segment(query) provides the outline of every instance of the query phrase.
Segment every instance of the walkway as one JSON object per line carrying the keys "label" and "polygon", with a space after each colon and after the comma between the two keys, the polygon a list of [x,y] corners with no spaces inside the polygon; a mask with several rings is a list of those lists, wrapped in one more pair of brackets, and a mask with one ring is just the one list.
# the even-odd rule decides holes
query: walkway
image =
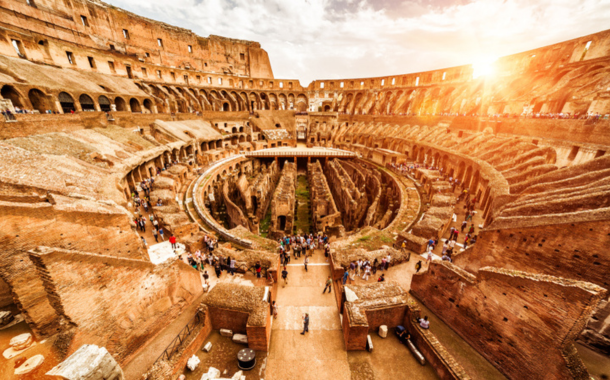
{"label": "walkway", "polygon": [[[305,272],[303,265],[303,258],[296,260],[292,259],[288,269],[288,285],[284,288],[281,280],[276,301],[279,306],[279,317],[273,321],[270,352],[267,359],[266,380],[283,380],[287,379],[304,380],[349,380],[351,376],[347,354],[344,345],[339,314],[334,294],[321,294],[330,271],[322,251],[317,249],[310,260],[309,271]],[[304,336],[300,334],[303,328],[302,317],[303,313],[310,313],[310,332]]]}

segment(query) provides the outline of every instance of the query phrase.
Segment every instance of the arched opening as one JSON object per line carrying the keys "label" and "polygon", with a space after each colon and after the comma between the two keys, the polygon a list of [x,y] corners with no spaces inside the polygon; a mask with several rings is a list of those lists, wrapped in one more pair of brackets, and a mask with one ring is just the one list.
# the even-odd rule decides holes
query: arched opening
{"label": "arched opening", "polygon": [[102,95],[100,97],[99,95],[98,101],[101,111],[106,112],[110,112],[111,110],[110,102],[108,98],[106,96]]}
{"label": "arched opening", "polygon": [[65,92],[61,92],[59,95],[59,101],[61,106],[64,113],[68,113],[75,112],[76,110],[74,105],[74,101],[72,97],[72,96]]}
{"label": "arched opening", "polygon": [[286,216],[282,215],[280,216],[278,216],[278,230],[283,231],[286,227]]}
{"label": "arched opening", "polygon": [[134,98],[131,98],[130,100],[130,104],[131,112],[141,112],[141,109],[140,104],[138,100]]}
{"label": "arched opening", "polygon": [[330,105],[326,105],[325,107],[324,105],[324,112],[329,112],[331,111],[331,107]]}
{"label": "arched opening", "polygon": [[116,97],[115,100],[115,104],[117,112],[118,111],[126,111],[126,103],[124,99],[120,97]]}
{"label": "arched opening", "polygon": [[34,109],[40,111],[38,112],[44,113],[48,110],[52,109],[48,100],[47,96],[41,91],[37,89],[31,89],[28,93],[28,97]]}
{"label": "arched opening", "polygon": [[2,98],[11,100],[12,103],[14,107],[16,107],[23,108],[24,106],[21,95],[19,93],[14,87],[9,85],[4,85],[0,91]]}
{"label": "arched opening", "polygon": [[95,111],[95,106],[93,100],[90,96],[86,94],[82,94],[79,98],[79,102],[83,111]]}
{"label": "arched opening", "polygon": [[228,102],[224,102],[226,103],[223,103],[222,107],[222,111],[228,112],[229,110],[230,112],[230,106]]}
{"label": "arched opening", "polygon": [[237,133],[237,128],[235,127],[232,128],[232,133]]}
{"label": "arched opening", "polygon": [[153,106],[151,100],[147,99],[145,99],[143,103],[144,108],[149,112],[147,113],[151,113],[153,112],[152,108]]}

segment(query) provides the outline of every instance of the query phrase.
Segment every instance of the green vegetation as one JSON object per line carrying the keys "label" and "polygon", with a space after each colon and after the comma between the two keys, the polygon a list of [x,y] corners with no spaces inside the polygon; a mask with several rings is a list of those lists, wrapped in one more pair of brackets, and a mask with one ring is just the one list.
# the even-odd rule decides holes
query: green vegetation
{"label": "green vegetation", "polygon": [[372,230],[367,232],[367,234],[360,237],[355,240],[351,248],[362,248],[369,251],[380,249],[384,246],[392,246],[395,240],[391,233],[387,231]]}
{"label": "green vegetation", "polygon": [[299,230],[305,233],[309,233],[310,231],[311,216],[310,209],[310,193],[307,178],[305,175],[299,175],[297,178],[295,213],[294,230],[296,234]]}
{"label": "green vegetation", "polygon": [[266,214],[264,218],[260,222],[260,235],[265,239],[268,235],[271,219],[271,207],[268,207],[267,213]]}

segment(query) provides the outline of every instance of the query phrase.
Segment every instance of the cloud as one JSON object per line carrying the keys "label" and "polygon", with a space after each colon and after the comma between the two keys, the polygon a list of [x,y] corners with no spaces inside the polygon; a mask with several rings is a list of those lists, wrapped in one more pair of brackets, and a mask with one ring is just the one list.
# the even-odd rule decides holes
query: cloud
{"label": "cloud", "polygon": [[300,79],[303,86],[316,79],[355,78],[399,74],[429,70],[475,62],[483,57],[496,57],[531,49],[597,32],[607,28],[610,17],[610,0],[331,0],[172,0],[111,0],[112,4],[141,15],[189,29],[202,36],[213,34],[234,38],[258,41],[269,54],[276,78]]}

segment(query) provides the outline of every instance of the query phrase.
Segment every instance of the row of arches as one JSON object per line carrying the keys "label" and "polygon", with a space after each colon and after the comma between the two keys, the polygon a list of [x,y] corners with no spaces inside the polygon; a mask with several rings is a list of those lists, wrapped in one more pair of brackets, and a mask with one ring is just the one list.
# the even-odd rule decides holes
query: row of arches
{"label": "row of arches", "polygon": [[23,109],[30,109],[45,113],[49,111],[68,113],[79,111],[96,111],[109,112],[113,110],[120,111],[127,111],[139,113],[153,113],[153,102],[149,99],[144,99],[142,102],[134,97],[125,100],[122,96],[110,97],[104,95],[100,95],[95,98],[85,93],[75,96],[66,91],[59,92],[56,97],[52,94],[47,94],[37,88],[30,88],[26,96],[13,86],[8,85],[4,85],[0,91],[2,98],[11,100],[13,106]]}
{"label": "row of arches", "polygon": [[142,89],[153,96],[159,112],[183,113],[201,111],[247,111],[252,112],[258,110],[289,110],[306,111],[308,101],[306,94],[282,93],[249,92],[243,91],[239,92],[221,89],[215,90],[198,89],[156,84],[140,84]]}

